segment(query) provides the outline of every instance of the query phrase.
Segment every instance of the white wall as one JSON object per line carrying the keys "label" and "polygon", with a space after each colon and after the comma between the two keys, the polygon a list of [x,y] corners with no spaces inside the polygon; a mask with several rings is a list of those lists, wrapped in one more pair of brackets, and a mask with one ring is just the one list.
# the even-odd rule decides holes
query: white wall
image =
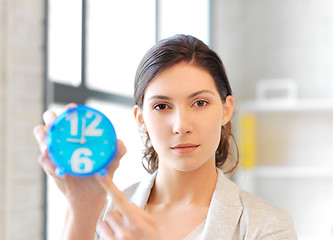
{"label": "white wall", "polygon": [[[289,211],[293,218],[300,239],[333,239],[333,204],[333,195],[332,191],[333,181],[333,124],[333,11],[333,1],[327,0],[212,0],[212,46],[222,57],[237,101],[236,114],[234,120],[237,131],[239,119],[246,110],[256,118],[256,133],[252,140],[256,142],[256,168],[246,172],[238,178],[240,185],[249,186],[249,190],[263,197],[273,203]],[[258,103],[256,99],[256,86],[261,80],[293,78],[297,87],[297,97],[294,105],[279,103],[273,106],[269,101]]]}
{"label": "white wall", "polygon": [[32,134],[32,127],[40,122],[42,110],[43,54],[43,5],[44,1],[40,0],[29,1],[25,0],[20,1],[0,0],[0,239],[13,240],[42,239],[43,233],[43,189],[42,172],[37,162],[38,150]]}
{"label": "white wall", "polygon": [[254,0],[250,1],[242,0],[213,0],[212,13],[213,11],[212,45],[220,54],[224,60],[235,92],[240,100],[254,98],[255,94],[255,83],[261,79],[280,78],[292,78],[297,81],[300,98],[331,98],[333,90],[333,63],[332,59],[333,53],[333,2],[329,0]]}

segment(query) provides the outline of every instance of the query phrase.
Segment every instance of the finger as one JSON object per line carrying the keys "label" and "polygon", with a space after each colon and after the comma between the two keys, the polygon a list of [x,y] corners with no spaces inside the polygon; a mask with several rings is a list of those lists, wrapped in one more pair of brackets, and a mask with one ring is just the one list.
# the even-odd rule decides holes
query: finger
{"label": "finger", "polygon": [[101,176],[97,174],[96,173],[95,177],[100,184],[104,189],[107,192],[111,195],[113,203],[118,206],[120,210],[124,211],[124,210],[129,203],[124,193],[117,188],[112,179],[112,177],[111,175]]}
{"label": "finger", "polygon": [[43,118],[46,128],[47,131],[52,124],[57,115],[56,114],[55,112],[51,110],[48,110],[43,113]]}
{"label": "finger", "polygon": [[[123,215],[120,211],[109,211],[105,217],[104,222],[108,223],[114,234],[117,239],[133,239],[133,236],[135,236],[135,239],[146,239],[144,236],[153,230],[155,236],[158,228],[155,228],[155,223],[152,217],[149,214],[149,218],[142,215],[135,209],[142,211],[144,210],[140,209],[132,203],[129,204],[132,206],[132,211],[137,218],[129,219],[127,215]],[[157,238],[150,238],[153,239],[159,239]]]}
{"label": "finger", "polygon": [[35,139],[36,139],[39,146],[41,152],[44,152],[46,150],[45,137],[46,136],[45,127],[44,125],[40,125],[36,126],[33,130],[33,132]]}
{"label": "finger", "polygon": [[64,107],[64,111],[68,110],[72,108],[74,108],[78,106],[76,103],[70,103],[68,104]]}
{"label": "finger", "polygon": [[102,177],[97,174],[95,176],[97,180],[106,192],[108,192],[111,196],[113,203],[118,210],[124,215],[126,222],[137,223],[137,212],[134,204],[130,203],[127,198],[125,194],[117,188],[112,179],[112,176],[108,175]]}
{"label": "finger", "polygon": [[114,173],[119,166],[120,159],[126,154],[127,150],[123,142],[123,141],[118,139],[117,146],[117,152],[111,163],[107,168],[109,175],[113,176]]}
{"label": "finger", "polygon": [[115,234],[114,229],[117,229],[119,233],[119,231],[122,227],[122,214],[118,211],[108,211],[103,221],[98,224],[98,229],[100,232],[100,234],[103,238],[108,239],[112,239],[110,238],[115,237]]}
{"label": "finger", "polygon": [[[48,130],[57,116],[57,114],[52,110],[48,110],[44,112],[43,117],[44,122],[46,127],[46,131]],[[78,107],[76,106],[78,105],[74,103],[70,103],[65,106],[63,111],[66,111],[72,108]]]}
{"label": "finger", "polygon": [[117,152],[115,157],[112,162],[108,168],[108,170],[109,174],[105,176],[95,175],[95,176],[97,180],[101,185],[104,189],[106,191],[110,193],[112,197],[114,203],[118,205],[121,205],[125,203],[129,203],[126,197],[116,186],[113,182],[113,174],[117,167],[118,167],[120,159],[121,159],[126,152],[126,148],[122,140],[118,140],[117,145]]}
{"label": "finger", "polygon": [[109,224],[107,222],[103,221],[103,222],[98,223],[97,228],[98,233],[99,231],[99,237],[100,235],[99,239],[102,240],[111,239],[115,239],[114,233],[111,228]]}
{"label": "finger", "polygon": [[120,159],[125,155],[127,151],[126,147],[123,142],[122,140],[118,139],[117,144],[117,153],[115,157],[115,159]]}
{"label": "finger", "polygon": [[56,167],[47,155],[47,153],[43,153],[39,156],[38,160],[40,164],[45,172],[47,174],[54,177],[56,176],[55,171]]}
{"label": "finger", "polygon": [[103,221],[110,223],[115,222],[118,224],[116,225],[120,225],[122,221],[123,216],[121,212],[116,210],[112,210],[114,211],[109,211],[107,212]]}
{"label": "finger", "polygon": [[129,229],[126,227],[125,222],[121,213],[122,212],[116,211],[109,211],[103,222],[107,224],[112,231],[116,239],[128,239],[127,237],[131,235],[130,233],[129,235]]}

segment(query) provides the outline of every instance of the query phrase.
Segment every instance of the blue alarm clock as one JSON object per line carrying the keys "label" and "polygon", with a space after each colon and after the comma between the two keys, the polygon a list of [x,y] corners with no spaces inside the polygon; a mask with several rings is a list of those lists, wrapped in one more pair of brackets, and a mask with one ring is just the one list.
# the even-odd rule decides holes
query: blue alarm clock
{"label": "blue alarm clock", "polygon": [[56,166],[56,174],[60,176],[67,174],[75,176],[90,176],[96,173],[103,175],[107,173],[106,168],[115,156],[117,149],[117,140],[115,130],[112,124],[108,118],[98,110],[83,105],[79,105],[66,111],[57,117],[54,121],[46,135],[46,140],[48,152],[50,158]]}

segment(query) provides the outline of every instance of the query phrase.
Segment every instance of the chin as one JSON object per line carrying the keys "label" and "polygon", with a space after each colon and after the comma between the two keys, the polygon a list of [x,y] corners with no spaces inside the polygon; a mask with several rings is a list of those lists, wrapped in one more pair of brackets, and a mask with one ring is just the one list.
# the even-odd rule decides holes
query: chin
{"label": "chin", "polygon": [[179,165],[178,166],[174,166],[174,169],[180,172],[182,172],[187,173],[196,171],[204,168],[207,164],[207,162],[193,163],[192,161],[191,163]]}
{"label": "chin", "polygon": [[159,163],[160,163],[159,168],[165,168],[167,169],[185,173],[188,172],[192,172],[203,169],[207,169],[211,168],[215,169],[215,158],[211,157],[203,156],[195,156],[191,155],[193,156],[180,157],[170,156],[169,157],[162,160],[162,158]]}

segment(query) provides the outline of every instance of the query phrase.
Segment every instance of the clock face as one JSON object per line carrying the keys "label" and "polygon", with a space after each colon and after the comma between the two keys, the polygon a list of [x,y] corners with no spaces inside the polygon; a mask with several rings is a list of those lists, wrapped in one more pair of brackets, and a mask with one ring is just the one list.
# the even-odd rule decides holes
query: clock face
{"label": "clock face", "polygon": [[49,156],[57,167],[56,172],[59,175],[68,174],[76,176],[89,176],[98,172],[101,174],[105,174],[106,172],[105,168],[109,165],[116,153],[117,143],[116,133],[112,124],[108,118],[99,111],[83,105],[79,105],[77,108],[70,109],[57,117],[48,132],[46,138]]}

